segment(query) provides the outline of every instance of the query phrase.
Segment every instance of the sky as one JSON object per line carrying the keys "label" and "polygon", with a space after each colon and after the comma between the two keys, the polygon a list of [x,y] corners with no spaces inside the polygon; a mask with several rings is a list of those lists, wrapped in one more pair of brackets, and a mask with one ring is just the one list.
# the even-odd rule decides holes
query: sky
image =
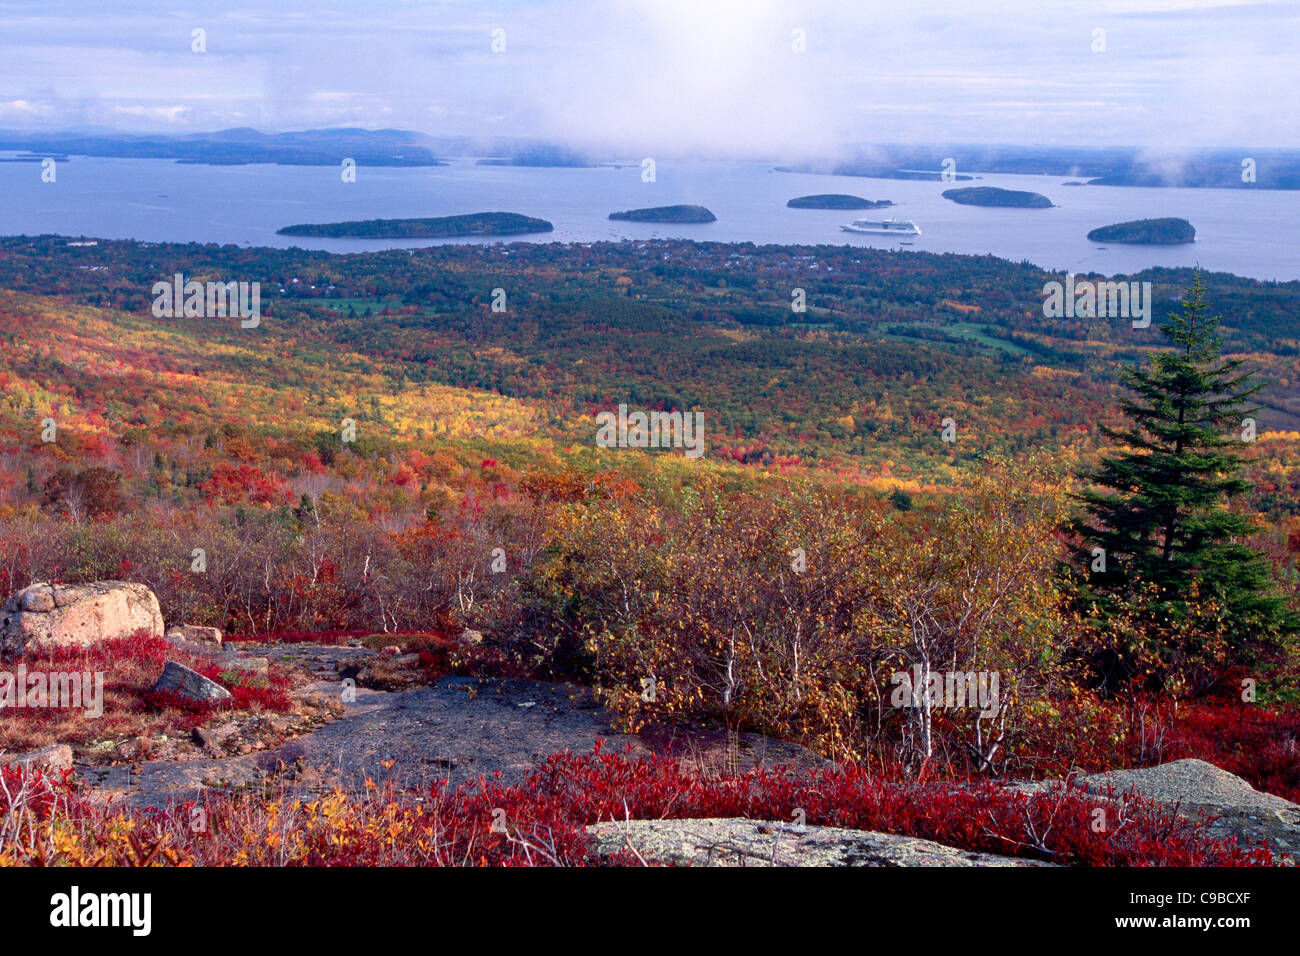
{"label": "sky", "polygon": [[803,159],[836,157],[863,143],[1005,143],[1181,149],[1202,146],[1300,147],[1300,0],[482,0],[398,0],[157,3],[125,0],[0,2],[0,129],[107,127],[121,131],[191,133],[246,125],[268,131],[344,126],[412,129],[433,135],[546,140],[616,156],[669,155]]}

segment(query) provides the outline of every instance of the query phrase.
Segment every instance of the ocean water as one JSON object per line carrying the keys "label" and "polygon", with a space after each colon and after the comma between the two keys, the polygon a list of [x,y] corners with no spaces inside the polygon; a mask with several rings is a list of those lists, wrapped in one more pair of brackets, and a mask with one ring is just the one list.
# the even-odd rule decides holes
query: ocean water
{"label": "ocean water", "polygon": [[[996,256],[1058,270],[1130,273],[1152,266],[1195,266],[1262,279],[1300,280],[1300,191],[1286,191],[1063,186],[1068,178],[993,174],[955,184],[774,172],[771,163],[660,160],[655,183],[642,182],[640,164],[582,169],[477,166],[471,158],[432,168],[359,168],[356,183],[342,183],[338,167],[183,165],[167,160],[75,157],[57,166],[55,183],[42,183],[39,163],[0,163],[0,235],[52,233],[106,238],[310,248],[344,252],[502,239],[406,240],[342,240],[276,236],[276,229],[290,224],[376,218],[428,217],[488,211],[514,212],[551,220],[556,231],[504,241],[570,242],[671,237],[733,242],[855,245]],[[1197,229],[1196,243],[1173,247],[1099,245],[1084,238],[1090,229],[1119,221],[1168,216],[1187,218]],[[990,185],[1041,192],[1057,204],[1057,209],[1025,210],[960,206],[939,195],[951,186]],[[607,214],[616,210],[679,203],[707,205],[719,219],[707,225],[642,224],[610,221]],[[795,196],[833,192],[894,201],[896,208],[866,212],[787,209],[785,202]],[[924,233],[901,247],[899,237],[846,234],[839,226],[855,217],[881,218],[891,215],[916,221]]]}

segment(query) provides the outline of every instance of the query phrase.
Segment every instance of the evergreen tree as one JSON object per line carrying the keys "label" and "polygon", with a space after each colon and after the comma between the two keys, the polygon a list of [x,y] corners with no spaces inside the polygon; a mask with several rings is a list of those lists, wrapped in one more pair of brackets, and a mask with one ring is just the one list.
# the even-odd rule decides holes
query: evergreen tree
{"label": "evergreen tree", "polygon": [[1122,379],[1133,395],[1121,403],[1128,425],[1102,431],[1125,448],[1082,477],[1092,485],[1080,495],[1086,514],[1073,528],[1081,536],[1075,578],[1080,607],[1091,618],[1102,641],[1092,648],[1091,661],[1104,685],[1114,687],[1137,676],[1161,684],[1175,674],[1194,680],[1214,679],[1225,664],[1250,662],[1300,629],[1300,620],[1278,593],[1268,561],[1243,543],[1251,528],[1248,518],[1228,504],[1250,486],[1240,477],[1242,444],[1253,439],[1252,398],[1261,388],[1236,360],[1223,359],[1218,317],[1207,316],[1199,275],[1181,307],[1161,329],[1173,347],[1156,354],[1147,368],[1123,369]]}

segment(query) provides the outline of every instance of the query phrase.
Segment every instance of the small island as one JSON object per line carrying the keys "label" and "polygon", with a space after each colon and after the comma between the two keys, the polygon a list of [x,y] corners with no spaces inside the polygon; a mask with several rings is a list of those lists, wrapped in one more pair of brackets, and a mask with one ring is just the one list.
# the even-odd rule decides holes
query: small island
{"label": "small island", "polygon": [[399,219],[378,219],[316,224],[301,224],[284,227],[276,231],[278,235],[332,238],[381,239],[414,239],[454,237],[472,235],[513,235],[553,231],[554,226],[549,221],[513,213],[487,212],[481,213],[433,218]]}
{"label": "small island", "polygon": [[917,181],[961,181],[974,180],[975,176],[920,169],[902,169],[862,162],[850,162],[837,164],[808,163],[773,167],[774,171],[780,172],[846,176]]}
{"label": "small island", "polygon": [[1002,189],[998,187],[967,187],[947,190],[942,193],[942,197],[960,204],[989,207],[1016,208],[1050,208],[1054,205],[1048,197],[1033,192]]}
{"label": "small island", "polygon": [[894,205],[892,201],[884,200],[875,201],[856,196],[844,194],[817,194],[790,199],[787,203],[788,208],[811,209],[853,210],[885,208]]}
{"label": "small island", "polygon": [[717,217],[705,207],[696,205],[670,205],[672,206],[652,207],[611,213],[608,218],[612,220],[655,223],[713,223]]}
{"label": "small island", "polygon": [[538,146],[522,150],[509,157],[479,159],[476,164],[480,166],[501,166],[559,168],[592,168],[595,164],[587,157],[574,151],[555,146]]}
{"label": "small island", "polygon": [[1153,245],[1167,245],[1191,243],[1195,241],[1196,230],[1190,222],[1184,219],[1169,217],[1123,222],[1095,229],[1086,234],[1089,241]]}

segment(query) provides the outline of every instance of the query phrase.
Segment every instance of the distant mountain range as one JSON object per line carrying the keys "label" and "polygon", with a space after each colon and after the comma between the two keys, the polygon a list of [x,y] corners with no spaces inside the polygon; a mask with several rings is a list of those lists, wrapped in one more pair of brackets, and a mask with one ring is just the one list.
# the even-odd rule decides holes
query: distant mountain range
{"label": "distant mountain range", "polygon": [[875,178],[940,180],[945,167],[951,171],[949,181],[962,181],[983,173],[1060,176],[1089,181],[1086,185],[1205,188],[1300,189],[1300,150],[1215,149],[1180,152],[1158,157],[1133,148],[1099,148],[996,145],[863,146],[852,159],[776,167],[778,171],[871,177]]}
{"label": "distant mountain range", "polygon": [[0,150],[21,150],[29,153],[77,155],[96,157],[173,159],[187,164],[236,165],[259,163],[312,166],[338,165],[348,157],[360,165],[379,166],[445,166],[422,141],[421,134],[398,130],[329,129],[266,134],[250,128],[236,128],[213,133],[172,136],[64,132],[50,133],[0,131]]}

